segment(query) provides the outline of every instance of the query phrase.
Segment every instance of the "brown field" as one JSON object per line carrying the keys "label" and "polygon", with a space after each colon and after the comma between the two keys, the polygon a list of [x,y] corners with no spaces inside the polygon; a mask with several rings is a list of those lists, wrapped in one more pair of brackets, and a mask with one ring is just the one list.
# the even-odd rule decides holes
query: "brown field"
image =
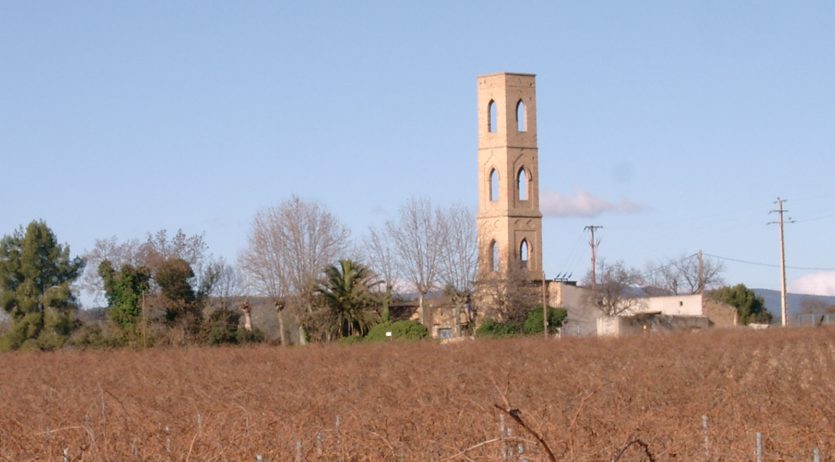
{"label": "brown field", "polygon": [[[499,404],[504,406],[503,393],[527,425],[541,434],[559,460],[609,461],[632,439],[641,439],[656,460],[707,460],[702,415],[708,416],[708,460],[754,460],[756,431],[763,434],[765,460],[809,461],[817,447],[823,460],[835,459],[835,329],[811,328],[758,332],[739,330],[600,340],[593,339],[474,341],[448,345],[430,343],[340,346],[162,349],[144,351],[17,353],[0,355],[0,460],[62,460],[65,447],[70,460],[254,460],[261,454],[264,461],[287,460],[502,460],[502,451],[524,445],[524,460],[547,460],[544,451],[524,429],[508,417],[504,420],[512,435],[499,440]],[[624,451],[620,460],[650,460],[636,443]]]}

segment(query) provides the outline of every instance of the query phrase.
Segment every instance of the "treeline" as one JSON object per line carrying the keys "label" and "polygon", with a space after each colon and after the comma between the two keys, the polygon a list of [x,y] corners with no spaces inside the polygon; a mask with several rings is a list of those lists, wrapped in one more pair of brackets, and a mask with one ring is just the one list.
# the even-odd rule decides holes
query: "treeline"
{"label": "treeline", "polygon": [[[263,342],[265,335],[252,323],[248,296],[271,300],[278,325],[275,341],[281,344],[336,341],[346,337],[363,338],[377,325],[392,328],[389,309],[398,292],[416,292],[422,311],[426,294],[441,289],[462,311],[470,301],[477,263],[475,227],[473,213],[464,207],[439,208],[424,199],[411,199],[400,208],[397,218],[380,228],[370,229],[366,237],[353,242],[348,229],[323,205],[295,197],[258,212],[253,220],[244,251],[233,264],[211,256],[202,235],[187,235],[180,230],[172,235],[163,230],[140,239],[100,239],[86,255],[71,257],[68,245],[61,244],[44,221],[34,221],[0,240],[0,301],[6,317],[0,348],[49,350],[67,346],[136,346]],[[81,323],[78,316],[78,289],[99,296],[106,305],[106,320]],[[399,324],[392,329],[410,338],[428,335],[423,326]]]}
{"label": "treeline", "polygon": [[[100,346],[104,347],[203,344],[235,344],[264,341],[267,337],[253,321],[248,296],[270,301],[277,325],[273,341],[282,344],[372,339],[374,328],[413,339],[428,335],[424,325],[432,325],[424,301],[429,293],[441,294],[452,309],[452,319],[464,319],[469,332],[460,332],[459,323],[453,323],[453,336],[476,334],[498,336],[529,334],[543,325],[540,292],[531,290],[523,269],[514,268],[476,283],[477,245],[475,218],[466,206],[435,207],[426,199],[410,199],[400,207],[395,218],[357,238],[323,205],[294,197],[258,212],[252,221],[245,248],[233,264],[211,256],[202,235],[170,234],[163,230],[139,239],[100,239],[85,255],[73,257],[44,221],[35,221],[0,239],[0,303],[7,318],[0,321],[0,348],[7,350]],[[629,307],[638,289],[641,295],[692,293],[709,289],[714,297],[737,307],[741,323],[768,322],[772,318],[759,298],[744,286],[722,287],[721,264],[707,260],[697,262],[693,255],[650,266],[643,272],[619,263],[609,265],[601,260],[596,279],[597,306],[606,315],[615,316]],[[421,322],[393,325],[389,311],[399,292],[416,295]],[[77,290],[98,295],[106,306],[106,320],[83,323],[79,322]],[[555,329],[565,318],[564,309],[549,313],[549,325]],[[488,321],[475,333],[476,319]],[[472,297],[476,289],[482,299],[476,304]]]}

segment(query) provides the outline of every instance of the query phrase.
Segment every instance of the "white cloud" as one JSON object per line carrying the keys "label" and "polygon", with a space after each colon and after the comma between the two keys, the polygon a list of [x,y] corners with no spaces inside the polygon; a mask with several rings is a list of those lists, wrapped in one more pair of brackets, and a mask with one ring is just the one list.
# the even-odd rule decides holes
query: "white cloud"
{"label": "white cloud", "polygon": [[794,280],[789,284],[789,291],[793,293],[819,295],[835,296],[835,272],[820,272],[807,275]]}
{"label": "white cloud", "polygon": [[545,190],[540,197],[540,207],[544,216],[565,217],[595,217],[605,212],[624,213],[636,213],[646,209],[645,205],[622,199],[618,202],[614,202],[595,196],[585,190],[577,189],[574,195],[563,195],[557,192]]}

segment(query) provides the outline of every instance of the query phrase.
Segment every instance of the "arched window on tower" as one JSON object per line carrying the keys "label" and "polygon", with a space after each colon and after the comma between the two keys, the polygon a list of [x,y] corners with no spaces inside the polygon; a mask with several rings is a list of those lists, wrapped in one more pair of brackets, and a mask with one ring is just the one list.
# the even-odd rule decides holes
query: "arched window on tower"
{"label": "arched window on tower", "polygon": [[489,180],[490,184],[489,185],[490,190],[489,193],[489,198],[491,202],[495,202],[499,200],[499,177],[498,173],[496,169],[492,169],[490,173]]}
{"label": "arched window on tower", "polygon": [[499,247],[495,240],[491,242],[490,249],[490,256],[489,254],[490,262],[490,270],[493,272],[498,272],[500,263]]}
{"label": "arched window on tower", "polygon": [[529,180],[528,175],[524,167],[519,170],[517,177],[518,197],[520,201],[527,201],[529,196]]}
{"label": "arched window on tower", "polygon": [[488,107],[488,131],[491,133],[497,133],[497,106],[494,100],[490,100]]}
{"label": "arched window on tower", "polygon": [[520,245],[520,268],[524,270],[528,270],[529,250],[527,240],[523,239]]}
{"label": "arched window on tower", "polygon": [[517,128],[518,132],[527,132],[527,119],[526,106],[524,102],[520,99],[517,104],[516,109],[516,118]]}

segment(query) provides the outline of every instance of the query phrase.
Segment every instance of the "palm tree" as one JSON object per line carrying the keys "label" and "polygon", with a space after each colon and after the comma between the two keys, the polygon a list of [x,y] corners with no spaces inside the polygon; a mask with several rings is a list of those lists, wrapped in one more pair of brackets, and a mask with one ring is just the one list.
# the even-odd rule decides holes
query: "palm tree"
{"label": "palm tree", "polygon": [[373,280],[374,276],[368,267],[349,259],[339,260],[338,265],[329,265],[324,272],[326,277],[324,282],[318,285],[317,292],[321,295],[328,310],[328,330],[340,336],[363,336],[380,315],[375,311],[379,301],[371,289],[382,281]]}

